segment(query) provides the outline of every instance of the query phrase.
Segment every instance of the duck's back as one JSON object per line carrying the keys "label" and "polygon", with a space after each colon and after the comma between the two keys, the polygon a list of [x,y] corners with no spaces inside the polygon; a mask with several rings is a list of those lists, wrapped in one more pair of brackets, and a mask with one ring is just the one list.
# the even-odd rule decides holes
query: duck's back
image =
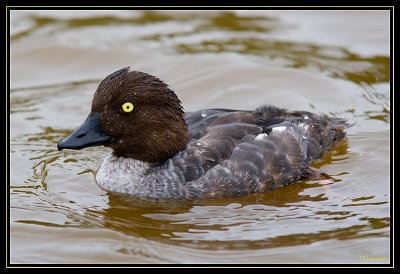
{"label": "duck's back", "polygon": [[191,140],[186,148],[164,163],[162,168],[157,177],[158,183],[168,186],[166,191],[163,195],[173,198],[184,198],[189,199],[209,197],[242,195],[254,192],[265,192],[294,182],[300,179],[315,176],[316,172],[310,167],[312,161],[318,159],[329,149],[336,140],[342,139],[346,134],[342,131],[348,126],[343,119],[325,117],[302,111],[292,112],[271,106],[263,106],[253,111],[243,111],[219,109],[213,109],[203,110],[187,114],[184,119],[188,125]]}

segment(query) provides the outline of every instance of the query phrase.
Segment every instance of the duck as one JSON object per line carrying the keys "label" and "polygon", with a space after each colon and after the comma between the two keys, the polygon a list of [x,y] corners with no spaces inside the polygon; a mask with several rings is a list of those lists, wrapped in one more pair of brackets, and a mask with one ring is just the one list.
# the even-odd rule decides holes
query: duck
{"label": "duck", "polygon": [[160,79],[152,75],[125,67],[107,76],[98,86],[94,94],[90,113],[82,125],[57,144],[58,150],[68,149],[75,150],[102,145],[112,150],[105,158],[95,176],[95,182],[102,189],[108,192],[124,194],[151,199],[179,199],[188,200],[246,195],[253,193],[262,193],[286,186],[308,178],[319,178],[322,173],[311,166],[313,162],[319,159],[346,135],[345,129],[349,126],[345,119],[320,115],[306,111],[292,111],[267,104],[252,110],[214,109],[205,109],[192,112],[185,112],[179,99],[173,90]]}

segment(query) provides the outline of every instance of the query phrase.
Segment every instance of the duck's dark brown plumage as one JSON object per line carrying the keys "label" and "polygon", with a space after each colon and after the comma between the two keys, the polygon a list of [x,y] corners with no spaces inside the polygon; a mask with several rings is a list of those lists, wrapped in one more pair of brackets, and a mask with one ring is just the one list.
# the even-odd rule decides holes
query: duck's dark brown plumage
{"label": "duck's dark brown plumage", "polygon": [[[203,110],[186,115],[185,120],[188,125],[191,139],[186,149],[167,162],[169,172],[163,170],[162,181],[172,180],[177,173],[181,175],[179,179],[189,191],[188,196],[198,198],[212,196],[230,196],[248,194],[254,192],[265,192],[317,174],[310,166],[312,161],[320,158],[329,149],[335,141],[343,138],[346,125],[344,119],[323,117],[307,112],[300,111],[292,112],[272,106],[263,106],[253,111],[241,111],[217,109]],[[279,129],[276,133],[274,129]]]}
{"label": "duck's dark brown plumage", "polygon": [[[208,109],[184,114],[179,100],[171,89],[155,76],[125,68],[106,77],[99,86],[93,99],[91,115],[100,116],[100,134],[103,145],[113,148],[113,153],[107,157],[97,175],[97,182],[102,189],[152,198],[196,199],[200,198],[241,195],[257,192],[265,192],[317,174],[310,166],[313,161],[319,159],[336,141],[345,137],[344,129],[348,126],[344,119],[321,116],[306,111],[292,111],[267,105],[260,107],[253,111],[218,109]],[[59,148],[75,148],[70,144],[78,135],[83,136],[84,132],[78,130],[59,144]],[[125,102],[132,102],[136,108],[129,114],[121,112],[121,105]],[[88,145],[99,145],[98,141]],[[110,137],[106,141],[104,134]]]}

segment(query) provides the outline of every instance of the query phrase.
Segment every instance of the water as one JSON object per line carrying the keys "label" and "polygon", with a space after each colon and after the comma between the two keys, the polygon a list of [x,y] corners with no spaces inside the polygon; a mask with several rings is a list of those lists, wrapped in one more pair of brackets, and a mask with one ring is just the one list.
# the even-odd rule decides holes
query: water
{"label": "water", "polygon": [[[322,263],[390,263],[390,153],[389,11],[53,11],[12,11],[11,15],[10,172],[11,263]],[[332,176],[335,180],[309,180],[267,193],[242,197],[197,201],[148,201],[104,192],[95,185],[93,177],[108,149],[104,148],[91,148],[80,151],[56,151],[56,144],[84,121],[89,112],[92,96],[100,80],[110,73],[128,65],[160,77],[177,93],[186,109],[221,108],[254,109],[263,103],[347,118],[354,126],[348,130],[348,138],[313,165]]]}

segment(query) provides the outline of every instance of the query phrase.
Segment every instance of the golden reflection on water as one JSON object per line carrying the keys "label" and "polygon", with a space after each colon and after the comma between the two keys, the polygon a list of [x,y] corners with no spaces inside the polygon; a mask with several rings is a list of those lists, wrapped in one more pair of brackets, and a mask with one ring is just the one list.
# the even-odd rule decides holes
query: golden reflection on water
{"label": "golden reflection on water", "polygon": [[[306,180],[271,192],[240,197],[182,202],[183,201],[156,201],[109,193],[107,207],[99,210],[86,209],[83,215],[72,213],[67,204],[62,206],[67,211],[66,215],[70,220],[63,225],[55,223],[31,220],[18,220],[14,222],[49,227],[100,227],[122,232],[127,235],[142,237],[167,243],[199,248],[214,249],[254,249],[301,245],[333,238],[344,240],[371,236],[370,232],[365,234],[359,232],[382,228],[389,226],[389,218],[364,218],[367,224],[345,227],[332,230],[328,225],[326,230],[320,227],[314,227],[307,233],[295,233],[306,229],[301,227],[308,223],[320,219],[327,221],[344,221],[358,216],[351,210],[343,210],[345,206],[353,206],[362,201],[365,206],[365,201],[374,198],[374,196],[352,199],[351,204],[345,205],[340,209],[330,203],[317,205],[315,210],[308,203],[317,204],[323,201],[329,202],[330,185],[342,181],[333,177],[323,180]],[[59,168],[73,164],[79,168],[77,175],[88,173],[95,174],[95,170],[87,169],[91,157],[84,157],[78,152],[59,152],[55,150],[57,142],[69,134],[70,130],[56,130],[46,126],[42,132],[22,137],[28,142],[17,142],[16,146],[28,146],[33,141],[37,147],[30,152],[35,163],[32,167],[32,176],[25,181],[35,186],[29,187],[11,187],[12,193],[32,194],[39,186],[45,194],[47,190],[46,176],[49,169]],[[314,163],[313,167],[320,168],[338,161],[348,161],[347,151],[348,141],[344,139],[320,160]],[[324,193],[313,196],[303,194],[306,189],[325,188]]]}
{"label": "golden reflection on water", "polygon": [[[287,62],[286,66],[296,68],[315,68],[321,71],[329,72],[331,77],[336,77],[352,81],[359,84],[365,83],[370,84],[382,82],[388,82],[390,79],[390,58],[386,56],[378,56],[370,58],[361,57],[343,48],[324,46],[319,46],[312,44],[283,41],[279,41],[255,39],[235,39],[212,41],[203,41],[198,44],[181,44],[176,47],[177,51],[181,53],[188,53],[192,54],[210,52],[235,52],[243,54],[252,54],[266,57],[272,59],[281,59]],[[335,55],[331,56],[332,52]]]}
{"label": "golden reflection on water", "polygon": [[[95,26],[122,25],[128,25],[133,24],[137,25],[156,24],[169,21],[186,22],[193,22],[193,20],[198,20],[202,22],[192,33],[214,29],[220,30],[239,31],[253,31],[266,32],[272,30],[277,18],[265,16],[238,16],[233,12],[227,11],[215,13],[194,13],[174,12],[170,13],[155,11],[142,11],[132,13],[131,17],[101,16],[93,16],[85,18],[58,19],[53,17],[37,16],[32,16],[33,26],[26,30],[18,33],[11,36],[11,40],[15,40],[20,39],[30,34],[34,31],[45,26],[57,24],[69,28],[75,28]],[[180,34],[179,29],[177,29],[177,35]],[[184,34],[190,34],[186,32]]]}
{"label": "golden reflection on water", "polygon": [[[205,39],[197,43],[177,43],[174,48],[178,53],[185,54],[234,52],[241,54],[250,54],[265,57],[273,60],[278,59],[284,60],[286,67],[316,69],[325,72],[329,72],[330,76],[352,81],[359,84],[371,84],[390,81],[390,56],[383,56],[363,57],[342,47],[316,45],[311,43],[304,43],[281,40],[276,40],[270,37],[260,38],[247,35],[242,38],[227,38],[223,35],[212,40]],[[123,18],[110,16],[102,16],[83,18],[57,19],[52,17],[32,16],[33,26],[29,29],[11,36],[11,42],[29,35],[34,31],[52,25],[58,25],[61,29],[87,28],[93,26],[126,25],[141,25],[158,24],[172,21],[182,23],[200,21],[190,31],[161,33],[152,35],[144,35],[140,39],[160,41],[164,39],[173,39],[212,31],[243,32],[255,33],[259,32],[264,34],[273,31],[278,31],[290,27],[276,17],[266,16],[241,16],[229,11],[208,14],[202,13],[169,13],[153,11],[143,11],[132,16]]]}

